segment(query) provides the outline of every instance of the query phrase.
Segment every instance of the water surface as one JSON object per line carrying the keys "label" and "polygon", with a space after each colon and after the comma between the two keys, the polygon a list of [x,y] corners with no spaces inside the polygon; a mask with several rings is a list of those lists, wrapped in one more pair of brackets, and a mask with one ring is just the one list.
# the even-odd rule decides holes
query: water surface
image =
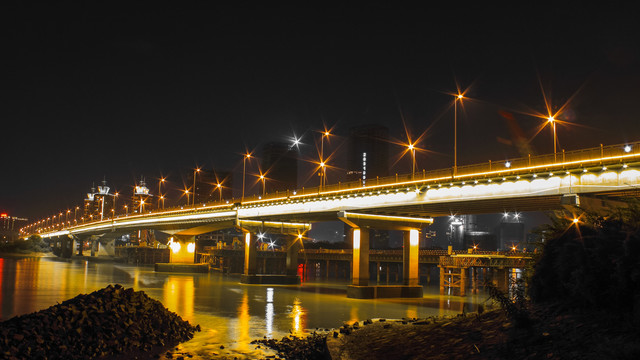
{"label": "water surface", "polygon": [[424,297],[420,299],[380,299],[372,300],[350,299],[346,297],[346,281],[307,282],[299,286],[272,286],[239,284],[239,276],[215,273],[191,274],[156,273],[152,268],[119,264],[82,261],[68,261],[46,258],[0,258],[0,321],[44,309],[78,295],[93,292],[111,284],[117,284],[143,291],[192,324],[200,324],[202,331],[191,340],[180,345],[181,350],[205,357],[214,353],[235,356],[242,358],[264,355],[250,341],[264,337],[279,339],[289,334],[305,335],[316,330],[338,328],[344,323],[379,318],[397,319],[402,318],[418,318],[437,315],[454,315],[464,311],[476,311],[478,303],[482,303],[487,299],[487,295],[439,296],[437,283],[424,287]]}

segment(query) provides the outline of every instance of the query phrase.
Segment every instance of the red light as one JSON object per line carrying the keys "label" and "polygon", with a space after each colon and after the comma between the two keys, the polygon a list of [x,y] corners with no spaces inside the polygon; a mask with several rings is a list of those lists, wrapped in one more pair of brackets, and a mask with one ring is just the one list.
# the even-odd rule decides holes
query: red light
{"label": "red light", "polygon": [[7,218],[8,216],[8,214],[6,213],[1,213],[0,216],[0,218]]}

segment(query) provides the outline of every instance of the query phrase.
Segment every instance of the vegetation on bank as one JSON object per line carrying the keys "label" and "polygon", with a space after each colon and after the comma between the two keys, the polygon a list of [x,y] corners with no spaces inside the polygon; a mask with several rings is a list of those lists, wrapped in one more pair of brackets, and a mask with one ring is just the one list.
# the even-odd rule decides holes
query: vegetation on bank
{"label": "vegetation on bank", "polygon": [[32,235],[32,236],[25,240],[18,240],[13,242],[7,243],[0,243],[0,253],[28,254],[31,253],[51,253],[51,248],[49,242],[36,235]]}

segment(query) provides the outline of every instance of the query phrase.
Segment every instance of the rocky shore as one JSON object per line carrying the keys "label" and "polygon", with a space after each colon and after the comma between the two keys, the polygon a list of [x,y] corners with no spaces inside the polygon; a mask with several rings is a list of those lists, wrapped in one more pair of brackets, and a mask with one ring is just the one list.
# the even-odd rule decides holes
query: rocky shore
{"label": "rocky shore", "polygon": [[376,359],[578,359],[582,360],[597,359],[640,359],[640,329],[625,317],[608,313],[579,313],[547,304],[530,307],[529,312],[531,323],[525,327],[515,327],[503,310],[494,310],[479,314],[461,314],[456,317],[435,317],[420,319],[403,319],[395,320],[383,319],[367,320],[346,325],[325,335],[313,334],[305,338],[287,337],[280,340],[258,340],[253,343],[269,347],[278,351],[278,357],[291,360],[298,359],[367,360]]}
{"label": "rocky shore", "polygon": [[159,301],[150,298],[143,292],[126,289],[119,285],[110,286],[86,295],[81,295],[38,312],[15,317],[0,323],[0,359],[83,359],[101,357],[115,357],[119,354],[143,353],[168,347],[191,339],[196,331],[200,331],[199,325],[193,326],[165,308]]}

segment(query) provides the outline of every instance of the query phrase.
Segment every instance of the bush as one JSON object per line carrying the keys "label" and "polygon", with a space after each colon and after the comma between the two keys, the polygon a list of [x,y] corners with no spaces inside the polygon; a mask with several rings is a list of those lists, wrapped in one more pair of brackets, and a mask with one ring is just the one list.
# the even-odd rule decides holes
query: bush
{"label": "bush", "polygon": [[535,266],[529,289],[529,294],[532,301],[537,302],[551,301],[565,303],[573,308],[586,309],[603,309],[640,314],[640,257],[640,206],[636,203],[631,203],[628,208],[620,209],[606,217],[586,213],[578,224],[574,224],[572,219],[562,218],[552,219],[552,223],[543,230],[549,237],[544,246],[541,257]]}

